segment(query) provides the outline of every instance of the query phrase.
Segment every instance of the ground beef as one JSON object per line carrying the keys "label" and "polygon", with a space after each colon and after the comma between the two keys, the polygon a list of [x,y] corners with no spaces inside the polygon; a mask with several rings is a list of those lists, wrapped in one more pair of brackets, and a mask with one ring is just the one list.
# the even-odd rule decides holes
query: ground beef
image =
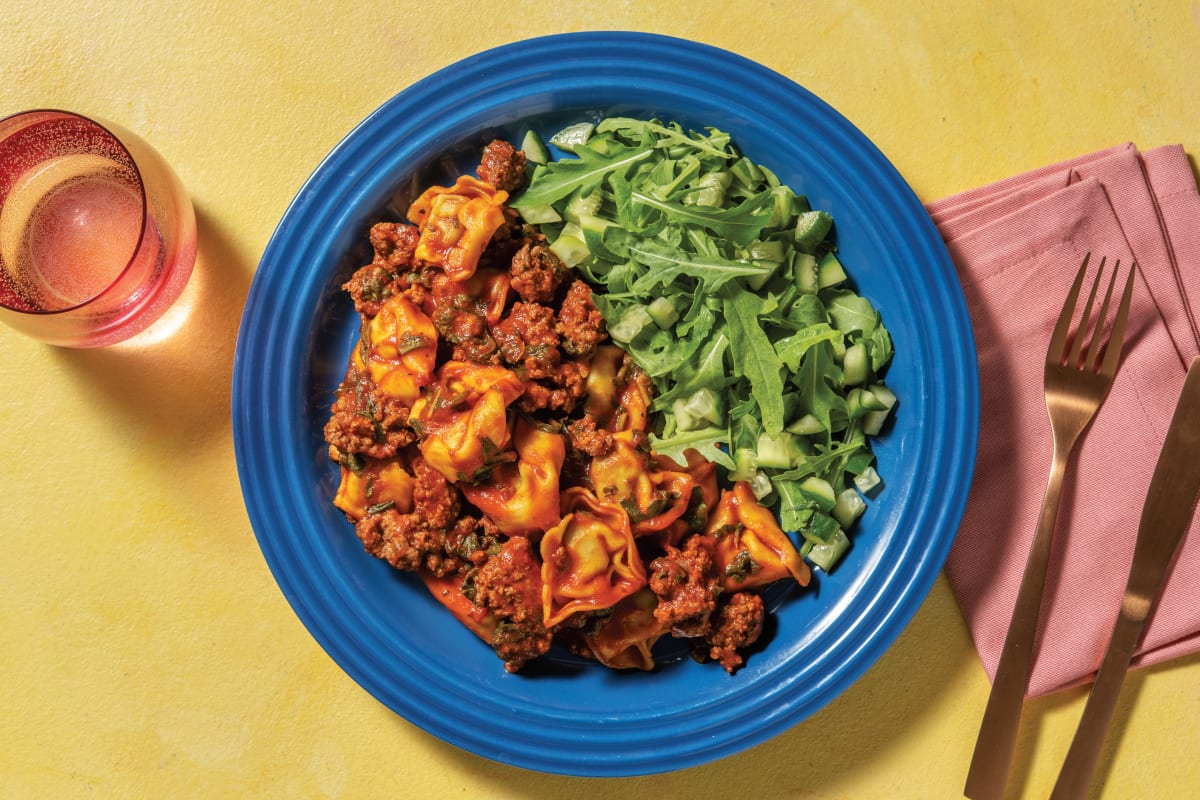
{"label": "ground beef", "polygon": [[489,610],[500,620],[491,645],[503,660],[507,671],[516,672],[528,661],[545,653],[549,648],[553,636],[542,624],[541,567],[529,540],[523,537],[512,537],[473,574],[471,579],[473,603]]}
{"label": "ground beef", "polygon": [[590,414],[585,413],[581,418],[571,421],[566,428],[570,444],[573,449],[592,457],[602,457],[610,453],[613,446],[612,433],[598,426],[596,419]]}
{"label": "ground beef", "polygon": [[659,599],[654,612],[656,620],[671,627],[672,632],[685,638],[706,636],[711,630],[711,619],[720,590],[720,583],[710,554],[699,537],[691,537],[686,542],[682,551],[668,544],[665,555],[653,560],[650,565],[649,586]]}
{"label": "ground beef", "polygon": [[374,263],[387,268],[396,273],[407,271],[413,265],[413,257],[419,238],[419,231],[415,226],[396,222],[381,222],[374,225],[369,232],[369,237],[374,253]]}
{"label": "ground beef", "polygon": [[553,309],[538,303],[518,302],[513,304],[511,312],[492,329],[491,333],[505,362],[522,368],[525,377],[535,380],[551,377],[562,359],[559,350],[560,337],[556,330],[556,319]]}
{"label": "ground beef", "polygon": [[561,305],[557,330],[563,338],[563,349],[569,354],[580,357],[590,356],[598,343],[606,338],[604,319],[593,303],[591,289],[583,280],[575,280],[571,284]]}
{"label": "ground beef", "polygon": [[550,302],[554,297],[560,285],[569,273],[568,269],[559,257],[541,239],[534,238],[527,240],[511,258],[512,288],[526,302]]}
{"label": "ground beef", "polygon": [[459,490],[448,481],[440,472],[428,465],[424,458],[415,457],[412,464],[414,481],[413,492],[414,514],[426,522],[431,528],[450,529],[458,519],[461,507],[461,496]]}
{"label": "ground beef", "polygon": [[372,318],[377,315],[385,302],[400,291],[395,274],[380,264],[373,263],[358,269],[342,287],[352,298],[356,312],[367,318]]}
{"label": "ground beef", "polygon": [[408,425],[409,408],[376,386],[367,374],[350,369],[336,395],[331,411],[331,415],[324,428],[324,436],[330,447],[330,458],[343,463],[354,455],[363,455],[378,459],[393,457],[403,448],[415,441],[415,435]]}
{"label": "ground beef", "polygon": [[508,142],[501,140],[493,140],[484,149],[481,162],[477,170],[478,178],[496,188],[512,193],[524,185],[526,158],[524,152],[517,150]]}
{"label": "ground beef", "polygon": [[585,393],[588,368],[584,362],[567,361],[562,363],[541,381],[529,380],[525,381],[525,391],[517,402],[518,408],[528,413],[534,413],[546,410],[563,414],[572,413]]}
{"label": "ground beef", "polygon": [[713,621],[713,631],[708,635],[709,658],[720,662],[723,668],[731,675],[745,660],[739,651],[753,644],[760,636],[763,628],[764,608],[761,596],[751,592],[739,592],[732,595],[719,608]]}
{"label": "ground beef", "polygon": [[[447,542],[459,534],[431,526],[418,513],[402,514],[391,508],[365,517],[355,523],[355,532],[367,552],[400,570],[413,571],[422,568],[439,577],[461,571],[465,565],[464,561],[447,551]],[[474,526],[474,520],[464,517],[465,523]]]}

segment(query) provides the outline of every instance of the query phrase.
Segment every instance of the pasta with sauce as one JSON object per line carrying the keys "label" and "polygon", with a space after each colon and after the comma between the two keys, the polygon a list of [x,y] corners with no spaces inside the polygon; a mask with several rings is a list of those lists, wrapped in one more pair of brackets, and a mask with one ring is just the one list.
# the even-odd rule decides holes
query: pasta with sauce
{"label": "pasta with sauce", "polygon": [[556,257],[537,230],[523,223],[505,201],[525,180],[524,154],[499,139],[486,146],[476,176],[459,176],[451,186],[432,186],[411,204],[405,221],[375,223],[369,234],[373,258],[344,284],[360,318],[360,335],[331,408],[324,435],[342,476],[333,504],[347,516],[367,552],[401,570],[414,572],[449,612],[494,649],[509,671],[517,671],[555,645],[614,669],[654,669],[653,645],[664,636],[687,639],[697,655],[734,673],[763,628],[762,586],[782,579],[807,585],[809,570],[777,523],[744,483],[719,488],[714,466],[692,450],[683,465],[650,450],[652,384],[623,351],[610,343],[587,284]]}

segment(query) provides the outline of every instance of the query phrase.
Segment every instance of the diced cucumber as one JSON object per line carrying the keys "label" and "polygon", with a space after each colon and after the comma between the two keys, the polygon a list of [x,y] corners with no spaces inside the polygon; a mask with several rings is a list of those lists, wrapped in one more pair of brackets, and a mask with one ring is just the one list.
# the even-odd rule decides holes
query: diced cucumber
{"label": "diced cucumber", "polygon": [[870,360],[866,346],[861,342],[856,342],[846,348],[842,364],[844,386],[856,386],[865,382],[870,376]]}
{"label": "diced cucumber", "polygon": [[777,228],[782,227],[791,221],[797,214],[796,194],[787,186],[775,185],[772,190],[772,196],[775,202],[772,215],[767,223],[767,227]]}
{"label": "diced cucumber", "polygon": [[760,501],[769,496],[774,490],[771,480],[762,470],[759,470],[750,482],[751,490],[755,497]]}
{"label": "diced cucumber", "polygon": [[868,392],[858,387],[854,387],[847,392],[846,399],[846,408],[848,416],[852,420],[856,419],[867,413],[869,409],[864,407],[864,395]]}
{"label": "diced cucumber", "polygon": [[818,284],[822,289],[837,285],[847,280],[848,276],[841,263],[833,252],[828,252],[821,259],[818,266]]}
{"label": "diced cucumber", "polygon": [[779,436],[773,437],[765,433],[759,436],[756,449],[759,467],[785,470],[793,466],[794,457],[793,436],[786,432],[782,432]]}
{"label": "diced cucumber", "polygon": [[582,215],[578,221],[578,225],[582,232],[583,239],[592,255],[598,258],[610,260],[614,258],[609,250],[604,244],[604,236],[607,229],[617,224],[612,221],[599,216]]}
{"label": "diced cucumber", "polygon": [[695,430],[701,427],[701,421],[697,419],[686,410],[686,401],[682,399],[676,399],[671,406],[671,410],[675,425],[677,431],[683,432]]}
{"label": "diced cucumber", "polygon": [[575,235],[563,233],[550,245],[550,250],[554,252],[567,266],[572,267],[576,266],[586,259],[590,254],[586,244],[582,239]]}
{"label": "diced cucumber", "polygon": [[694,205],[703,207],[718,208],[724,204],[726,192],[732,181],[732,177],[728,171],[713,171],[702,175],[695,183],[695,187],[687,197],[687,202]]}
{"label": "diced cucumber", "polygon": [[732,481],[752,481],[758,473],[758,467],[757,456],[754,450],[749,448],[738,448],[734,453],[735,468],[730,473],[728,478]]}
{"label": "diced cucumber", "polygon": [[885,385],[881,383],[875,383],[870,387],[872,392],[883,406],[886,409],[890,410],[895,404],[897,400],[896,395]]}
{"label": "diced cucumber", "polygon": [[840,364],[843,360],[847,346],[846,341],[844,336],[832,339],[828,343],[833,352],[833,356],[836,362]]}
{"label": "diced cucumber", "polygon": [[534,164],[545,164],[550,162],[550,155],[540,135],[535,131],[531,129],[525,133],[522,142],[521,149],[525,154],[527,161]]}
{"label": "diced cucumber", "polygon": [[561,221],[562,217],[551,205],[527,208],[523,209],[520,216],[528,223],[534,225],[553,223]]}
{"label": "diced cucumber", "polygon": [[825,431],[825,427],[815,415],[810,413],[802,416],[787,426],[785,430],[798,435],[814,435]]}
{"label": "diced cucumber", "polygon": [[812,255],[807,253],[795,252],[793,265],[797,286],[801,293],[815,295],[819,289],[819,275],[817,259]]}
{"label": "diced cucumber", "polygon": [[679,314],[670,299],[663,297],[656,297],[647,307],[649,313],[659,327],[664,329],[668,329],[679,319]]}
{"label": "diced cucumber", "polygon": [[884,425],[890,413],[889,411],[871,411],[863,416],[863,432],[869,436],[878,436],[882,431]]}
{"label": "diced cucumber", "polygon": [[596,128],[592,122],[580,122],[568,126],[557,132],[550,137],[550,144],[566,152],[575,153],[577,147],[588,142]]}
{"label": "diced cucumber", "polygon": [[805,211],[798,215],[794,235],[796,245],[807,252],[812,253],[825,238],[831,229],[833,222],[832,216],[827,212],[820,210]]}
{"label": "diced cucumber", "polygon": [[832,510],[837,500],[833,487],[828,481],[815,475],[804,478],[799,484],[798,488],[802,495],[816,503],[823,511],[828,512]]}
{"label": "diced cucumber", "polygon": [[766,261],[781,262],[785,257],[785,249],[783,243],[777,240],[758,241],[752,242],[746,249],[746,255],[750,260],[759,261]]}
{"label": "diced cucumber", "polygon": [[721,424],[724,420],[719,395],[708,387],[702,387],[692,394],[683,404],[684,411],[698,420],[706,421],[714,425]]}
{"label": "diced cucumber", "polygon": [[836,519],[843,529],[847,529],[866,511],[866,504],[855,488],[848,488],[839,494],[836,502],[831,512],[832,516]]}
{"label": "diced cucumber", "polygon": [[760,164],[758,167],[763,176],[763,179],[768,186],[772,188],[776,188],[780,186],[781,182],[776,174],[768,167]]}
{"label": "diced cucumber", "polygon": [[882,482],[877,470],[872,466],[868,466],[862,470],[859,474],[854,477],[853,482],[856,488],[865,495],[869,496]]}
{"label": "diced cucumber", "polygon": [[812,514],[807,525],[800,532],[802,537],[816,545],[826,544],[834,539],[841,529],[837,521],[827,513],[818,511]]}
{"label": "diced cucumber", "polygon": [[843,530],[838,529],[829,542],[817,544],[815,542],[806,555],[809,561],[827,573],[831,571],[849,549],[850,543]]}
{"label": "diced cucumber", "polygon": [[731,165],[730,171],[735,180],[745,188],[751,188],[764,178],[762,172],[758,165],[746,157],[742,157]]}
{"label": "diced cucumber", "polygon": [[573,223],[567,223],[562,229],[555,241],[550,245],[550,249],[568,266],[573,267],[585,260],[590,254],[584,239],[583,233],[580,227]]}
{"label": "diced cucumber", "polygon": [[872,394],[883,407],[869,412],[863,416],[863,432],[869,436],[875,436],[879,434],[896,402],[896,395],[883,384],[874,384],[869,388]]}
{"label": "diced cucumber", "polygon": [[654,321],[645,305],[634,305],[629,308],[614,325],[608,329],[609,335],[617,342],[626,343],[632,341],[649,325],[653,325]]}
{"label": "diced cucumber", "polygon": [[772,269],[746,277],[747,286],[755,291],[759,290],[778,272],[778,266],[786,260],[786,253],[782,242],[774,240],[752,242],[745,250],[746,257],[760,266],[772,265]]}
{"label": "diced cucumber", "polygon": [[600,208],[602,197],[601,192],[593,191],[585,196],[577,190],[571,197],[564,209],[563,214],[566,219],[580,225],[583,219],[589,217],[595,218]]}

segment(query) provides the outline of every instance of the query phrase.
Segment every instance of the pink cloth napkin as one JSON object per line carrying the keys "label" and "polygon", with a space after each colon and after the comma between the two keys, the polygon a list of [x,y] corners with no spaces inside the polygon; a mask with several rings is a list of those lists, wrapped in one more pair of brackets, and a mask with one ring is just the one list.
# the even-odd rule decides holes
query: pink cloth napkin
{"label": "pink cloth napkin", "polygon": [[[1172,145],[1142,153],[1129,143],[1019,175],[926,206],[945,240],[963,286],[976,338],[981,382],[981,426],[977,466],[961,527],[947,562],[946,573],[990,679],[995,673],[1040,509],[1053,449],[1043,392],[1042,370],[1050,334],[1084,253],[1092,252],[1092,276],[1101,255],[1126,265],[1136,259],[1139,267],[1123,358],[1109,396],[1076,447],[1067,474],[1047,578],[1029,696],[1040,695],[1090,680],[1098,667],[1120,606],[1143,502],[1189,362],[1200,350],[1195,311],[1200,311],[1200,192],[1184,149]],[[1135,665],[1148,665],[1200,650],[1200,519],[1194,519],[1134,659]]]}

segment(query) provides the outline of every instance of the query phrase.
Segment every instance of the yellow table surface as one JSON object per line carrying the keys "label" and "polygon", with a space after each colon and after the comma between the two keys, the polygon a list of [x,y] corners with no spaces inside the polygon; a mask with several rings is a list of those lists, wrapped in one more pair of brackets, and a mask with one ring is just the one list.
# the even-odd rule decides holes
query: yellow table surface
{"label": "yellow table surface", "polygon": [[[50,349],[0,326],[0,424],[5,442],[0,470],[0,795],[6,798],[365,797],[608,798],[958,798],[989,686],[944,576],[893,647],[855,685],[817,714],[769,743],[705,766],[645,778],[589,780],[539,774],[491,762],[443,743],[381,706],[340,670],[303,628],[272,579],[247,520],[236,474],[229,410],[231,366],[242,303],[267,239],[301,182],[341,137],[378,105],[425,75],[476,51],[533,35],[594,29],[635,29],[681,36],[740,52],[792,78],[850,117],[889,157],[926,201],[1059,159],[1131,140],[1144,148],[1176,142],[1200,154],[1200,4],[1193,2],[768,2],[413,3],[409,2],[211,3],[4,0],[0,55],[0,114],[45,105],[111,118],[145,135],[175,167],[195,200],[200,236],[197,270],[178,313],[139,343],[94,352]],[[1095,798],[1200,798],[1200,657],[1132,673],[1117,710]],[[1082,688],[1034,701],[1024,716],[1009,798],[1043,798],[1050,790],[1087,694]]]}

